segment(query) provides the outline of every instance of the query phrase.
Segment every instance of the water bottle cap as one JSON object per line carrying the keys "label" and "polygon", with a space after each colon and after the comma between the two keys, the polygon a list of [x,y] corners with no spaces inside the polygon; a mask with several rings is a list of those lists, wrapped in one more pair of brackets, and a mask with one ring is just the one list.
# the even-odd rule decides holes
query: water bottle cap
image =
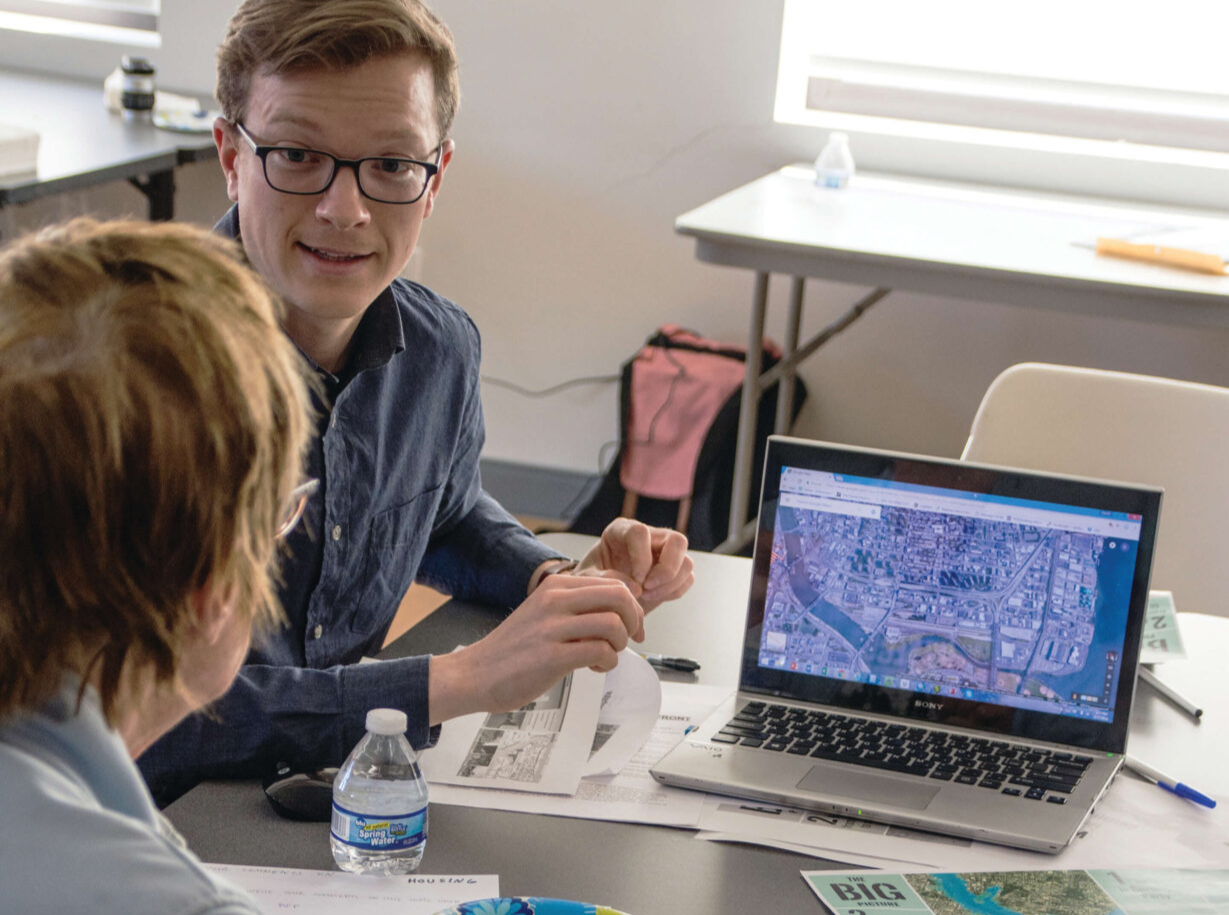
{"label": "water bottle cap", "polygon": [[383,735],[403,734],[407,728],[407,717],[405,713],[399,710],[383,708],[369,710],[366,717],[366,729],[370,732]]}

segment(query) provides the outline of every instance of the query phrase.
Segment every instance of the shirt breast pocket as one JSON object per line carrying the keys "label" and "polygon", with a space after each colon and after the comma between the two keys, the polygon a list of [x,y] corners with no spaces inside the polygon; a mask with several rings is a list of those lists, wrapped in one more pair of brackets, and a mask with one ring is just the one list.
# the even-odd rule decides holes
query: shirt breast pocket
{"label": "shirt breast pocket", "polygon": [[361,595],[352,618],[355,631],[382,631],[390,625],[406,591],[412,583],[430,538],[432,524],[443,490],[443,483],[423,491],[408,501],[380,512],[373,517],[364,549]]}

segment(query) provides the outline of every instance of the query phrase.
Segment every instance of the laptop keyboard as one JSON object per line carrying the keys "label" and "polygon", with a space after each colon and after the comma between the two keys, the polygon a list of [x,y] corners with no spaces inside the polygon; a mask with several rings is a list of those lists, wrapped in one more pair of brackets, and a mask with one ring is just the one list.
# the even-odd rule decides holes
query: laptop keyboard
{"label": "laptop keyboard", "polygon": [[711,740],[716,742],[848,763],[905,774],[985,788],[1009,795],[1063,805],[1091,762],[1091,757],[1012,743],[996,739],[935,730],[901,723],[857,718],[835,713],[750,701]]}

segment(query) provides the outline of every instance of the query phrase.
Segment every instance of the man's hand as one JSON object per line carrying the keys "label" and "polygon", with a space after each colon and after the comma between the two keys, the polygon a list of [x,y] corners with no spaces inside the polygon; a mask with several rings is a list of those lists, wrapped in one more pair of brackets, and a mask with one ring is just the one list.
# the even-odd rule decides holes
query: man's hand
{"label": "man's hand", "polygon": [[[687,554],[687,539],[682,533],[665,528],[651,527],[633,519],[618,518],[608,525],[598,543],[593,546],[580,563],[574,575],[600,574],[626,581],[638,591],[639,603],[646,613],[666,601],[678,598],[688,590],[694,581],[693,562]],[[643,637],[643,631],[632,635]]]}
{"label": "man's hand", "polygon": [[432,657],[429,675],[429,703],[431,724],[478,711],[497,712],[514,710],[540,696],[570,671],[587,667],[603,673],[616,667],[618,653],[626,647],[631,636],[643,630],[643,611],[632,591],[640,589],[611,577],[556,575],[548,577],[501,625],[477,643],[446,655]]}

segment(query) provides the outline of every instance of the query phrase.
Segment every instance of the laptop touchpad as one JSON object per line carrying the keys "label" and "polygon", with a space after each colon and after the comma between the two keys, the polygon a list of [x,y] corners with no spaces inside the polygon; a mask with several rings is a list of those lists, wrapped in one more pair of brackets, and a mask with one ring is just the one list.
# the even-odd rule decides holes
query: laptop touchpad
{"label": "laptop touchpad", "polygon": [[833,795],[867,803],[875,802],[913,809],[924,809],[941,788],[925,784],[913,784],[903,779],[898,779],[873,773],[853,770],[845,766],[828,766],[820,764],[813,767],[810,771],[796,786],[800,789],[824,795]]}

